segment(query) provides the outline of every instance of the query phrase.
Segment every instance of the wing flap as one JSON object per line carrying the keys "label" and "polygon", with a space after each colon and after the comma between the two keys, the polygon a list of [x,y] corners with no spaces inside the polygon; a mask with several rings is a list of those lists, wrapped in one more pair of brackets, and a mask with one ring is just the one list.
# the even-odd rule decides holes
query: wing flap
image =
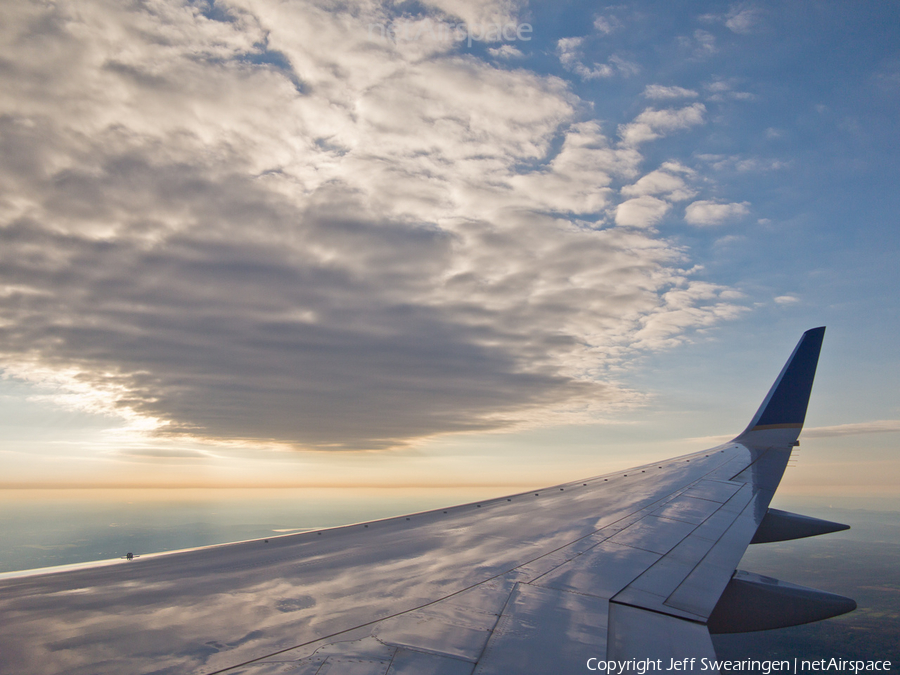
{"label": "wing flap", "polygon": [[684,494],[687,496],[711,501],[719,503],[724,503],[730,500],[734,495],[743,485],[743,483],[717,480],[701,480],[695,485],[688,489]]}
{"label": "wing flap", "polygon": [[330,673],[334,675],[447,675],[471,675],[476,664],[470,660],[458,659],[448,655],[422,651],[391,644],[387,644],[376,638],[370,636],[365,638],[328,643],[321,646],[312,654],[303,658],[293,658],[289,655],[276,656],[224,671],[231,675],[319,675]]}
{"label": "wing flap", "polygon": [[501,590],[492,599],[500,600],[498,614],[484,611],[476,611],[465,603],[471,598],[462,597],[445,600],[427,607],[379,622],[373,630],[373,636],[385,644],[433,653],[475,663],[481,654],[499,617],[499,611],[509,594],[509,590]]}
{"label": "wing flap", "polygon": [[512,673],[574,673],[585,671],[585,654],[602,658],[606,652],[608,601],[603,598],[525,584],[519,584],[513,593],[473,675],[508,675]]}
{"label": "wing flap", "polygon": [[[610,602],[607,659],[625,661],[633,659],[659,661],[659,666],[655,670],[668,669],[673,662],[688,660],[690,666],[678,669],[688,671],[701,669],[695,663],[703,658],[713,661],[717,658],[706,625],[618,603]],[[703,672],[718,673],[711,669]]]}
{"label": "wing flap", "polygon": [[711,614],[719,598],[733,575],[734,571],[756,530],[758,523],[754,516],[760,494],[757,494],[727,530],[692,571],[666,600],[665,606],[685,611],[706,618]]}
{"label": "wing flap", "polygon": [[661,557],[658,553],[608,541],[605,541],[572,561],[556,568],[532,582],[532,585],[586,594],[596,597],[610,598]]}
{"label": "wing flap", "polygon": [[[703,604],[698,602],[698,596],[714,595],[716,600],[727,584],[734,568],[727,569],[728,562],[721,560],[721,552],[711,555],[722,540],[730,548],[730,538],[726,538],[741,515],[749,506],[751,491],[750,487],[728,484],[730,489],[736,490],[725,503],[706,502],[717,507],[681,541],[613,598],[616,602],[702,622],[709,615],[703,613]],[[689,490],[672,502],[691,499]],[[737,555],[736,565],[744,548]],[[710,573],[714,574],[713,580],[707,577]]]}
{"label": "wing flap", "polygon": [[468,662],[405,649],[398,649],[389,669],[387,675],[471,675],[475,665]]}

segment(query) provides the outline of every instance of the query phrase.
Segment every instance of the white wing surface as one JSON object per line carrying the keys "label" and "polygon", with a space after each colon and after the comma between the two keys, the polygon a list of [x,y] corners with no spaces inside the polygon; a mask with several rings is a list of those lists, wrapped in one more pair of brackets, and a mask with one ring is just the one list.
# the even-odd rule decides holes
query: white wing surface
{"label": "white wing surface", "polygon": [[806,332],[747,430],[723,446],[630,470],[487,501],[333,529],[192,550],[58,572],[5,575],[0,584],[0,672],[42,674],[168,673],[423,675],[583,673],[600,660],[661,659],[716,659],[709,632],[735,632],[799,624],[852,610],[854,601],[735,570],[749,543],[788,539],[842,529],[846,526],[767,509],[803,424],[824,327]]}

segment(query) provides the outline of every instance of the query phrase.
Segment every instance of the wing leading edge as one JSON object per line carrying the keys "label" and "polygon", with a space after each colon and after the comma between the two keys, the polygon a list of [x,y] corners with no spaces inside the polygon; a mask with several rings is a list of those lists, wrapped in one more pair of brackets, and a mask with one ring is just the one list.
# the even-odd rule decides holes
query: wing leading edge
{"label": "wing leading edge", "polygon": [[748,544],[810,536],[847,527],[768,508],[803,423],[825,328],[805,332],[748,428],[732,441],[716,448],[612,474],[482,502],[333,529],[195,550],[54,574],[20,575],[0,580],[0,653],[0,673],[178,673],[439,675],[584,672],[590,660],[716,658],[709,633],[759,630],[809,622],[852,610],[852,600],[735,570]]}

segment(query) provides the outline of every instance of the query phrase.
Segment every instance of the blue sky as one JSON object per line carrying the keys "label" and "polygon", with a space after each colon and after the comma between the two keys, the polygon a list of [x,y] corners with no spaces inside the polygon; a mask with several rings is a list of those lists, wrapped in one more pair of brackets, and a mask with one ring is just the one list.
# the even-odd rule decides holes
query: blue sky
{"label": "blue sky", "polygon": [[804,438],[804,474],[786,479],[796,490],[866,485],[888,495],[897,483],[898,379],[898,105],[900,101],[900,11],[894,3],[523,3],[444,0],[416,3],[158,2],[128,8],[102,2],[4,6],[0,60],[0,369],[3,485],[536,484],[694,450],[743,429],[803,329],[829,326]]}

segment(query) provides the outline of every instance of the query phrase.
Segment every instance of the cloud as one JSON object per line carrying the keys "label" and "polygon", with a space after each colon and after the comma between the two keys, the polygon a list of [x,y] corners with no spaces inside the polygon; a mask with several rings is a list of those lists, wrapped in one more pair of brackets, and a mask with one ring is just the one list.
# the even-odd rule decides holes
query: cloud
{"label": "cloud", "polygon": [[725,24],[732,32],[740,34],[747,34],[755,32],[761,20],[761,11],[755,7],[743,5],[731,8],[725,19]]}
{"label": "cloud", "polygon": [[[900,432],[900,420],[880,420],[875,421],[820,427],[806,427],[802,432],[802,439],[839,437],[875,433],[881,433]],[[698,437],[686,439],[698,443],[706,443],[713,445],[726,442],[732,439],[732,435]]]}
{"label": "cloud", "polygon": [[782,295],[774,298],[774,300],[777,304],[784,305],[789,305],[798,303],[800,300],[799,298],[793,295]]}
{"label": "cloud", "polygon": [[767,160],[751,157],[752,158],[737,159],[734,163],[734,169],[739,172],[763,172],[783,169],[789,166],[789,162],[771,159]]}
{"label": "cloud", "polygon": [[739,34],[747,34],[758,32],[763,18],[763,10],[748,2],[741,2],[732,6],[726,14],[705,14],[699,17],[702,22],[715,23],[724,24],[731,32]]}
{"label": "cloud", "polygon": [[[689,280],[685,278],[678,282],[662,296],[663,303],[654,310],[641,318],[642,327],[635,335],[637,344],[674,346],[686,340],[684,330],[688,326],[695,328],[714,325],[720,321],[733,319],[745,312],[747,308],[734,304],[734,291],[722,286],[706,282]],[[697,302],[704,304],[704,310],[698,314],[697,309]]]}
{"label": "cloud", "polygon": [[740,245],[745,245],[747,241],[747,237],[743,235],[735,235],[727,235],[716,239],[713,245],[717,248],[721,248],[732,247]]}
{"label": "cloud", "polygon": [[[661,349],[740,311],[722,290],[693,285],[683,268],[685,252],[646,229],[686,190],[676,184],[687,174],[671,163],[642,178],[637,144],[703,122],[704,106],[644,111],[623,132],[624,144],[609,141],[597,120],[583,120],[583,105],[562,79],[500,68],[439,42],[374,39],[367,27],[397,19],[379,4],[350,9],[270,2],[229,5],[227,17],[177,3],[127,6],[99,1],[10,6],[4,26],[11,36],[0,48],[0,159],[0,341],[6,374],[53,386],[49,395],[64,405],[117,416],[161,436],[285,444],[322,450],[391,448],[440,433],[507,428],[574,408],[589,413],[630,401],[606,373],[639,348]],[[512,15],[514,5],[442,2],[417,17],[422,22],[452,14],[471,21]],[[614,185],[630,184],[633,197],[617,206]],[[612,211],[628,228],[609,227],[604,218]]]}
{"label": "cloud", "polygon": [[669,109],[657,110],[648,108],[638,115],[632,122],[619,126],[619,134],[624,144],[635,145],[661,137],[670,132],[689,128],[693,126],[705,123],[704,115],[706,111],[705,106],[699,102],[692,105],[677,109],[673,108]]}
{"label": "cloud", "polygon": [[586,38],[580,37],[558,39],[557,46],[557,55],[562,65],[567,69],[575,73],[584,80],[609,78],[618,75],[627,77],[635,75],[641,70],[638,65],[617,55],[611,55],[606,63],[595,63],[591,66],[587,66],[583,61],[582,47]]}
{"label": "cloud", "polygon": [[621,22],[613,16],[601,16],[596,17],[593,23],[593,26],[597,32],[603,35],[608,35],[621,28]]}
{"label": "cloud", "polygon": [[756,172],[764,172],[784,169],[791,165],[789,161],[765,159],[757,157],[746,157],[738,155],[698,154],[697,158],[709,163],[712,168],[717,171]]}
{"label": "cloud", "polygon": [[526,3],[516,0],[424,0],[423,5],[438,9],[450,16],[461,19],[470,26],[494,24],[503,25],[517,20],[519,10]]}
{"label": "cloud", "polygon": [[581,47],[584,41],[584,37],[571,37],[558,39],[556,48],[558,57],[562,65],[568,68],[576,66],[579,62]]}
{"label": "cloud", "polygon": [[497,48],[489,48],[488,51],[491,55],[500,58],[523,58],[524,54],[518,49],[509,44],[505,44]]}
{"label": "cloud", "polygon": [[626,201],[618,205],[615,217],[616,224],[620,226],[641,227],[650,227],[658,223],[672,206],[665,201],[652,196],[644,195]]}
{"label": "cloud", "polygon": [[707,31],[700,29],[696,29],[691,37],[683,36],[678,40],[681,46],[690,51],[693,57],[697,59],[702,59],[707,58],[717,53],[718,49],[716,45],[715,37]]}
{"label": "cloud", "polygon": [[705,84],[704,88],[708,93],[707,100],[715,102],[732,101],[751,101],[756,99],[755,95],[749,92],[734,90],[735,82],[721,79],[716,79]]}
{"label": "cloud", "polygon": [[626,186],[621,189],[622,194],[629,197],[647,195],[665,195],[673,201],[679,201],[691,198],[696,194],[694,190],[688,188],[684,180],[679,175],[674,175],[675,170],[684,172],[684,168],[673,163],[666,163],[662,169],[651,172],[641,177],[635,184]]}
{"label": "cloud", "polygon": [[142,459],[161,460],[173,460],[210,459],[209,453],[204,452],[197,450],[173,448],[129,448],[116,451],[113,455],[119,457]]}
{"label": "cloud", "polygon": [[813,427],[804,430],[803,436],[807,438],[823,438],[875,433],[900,432],[900,420],[879,420],[877,421],[863,422],[821,427]]}
{"label": "cloud", "polygon": [[893,58],[885,59],[871,76],[873,83],[880,89],[885,92],[892,93],[900,91],[900,58]]}
{"label": "cloud", "polygon": [[726,221],[744,216],[749,213],[749,202],[735,203],[721,203],[705,200],[699,200],[688,205],[685,210],[685,221],[692,225],[703,226],[714,226],[722,224]]}
{"label": "cloud", "polygon": [[506,185],[513,189],[508,196],[514,199],[505,206],[518,209],[529,205],[533,209],[585,215],[597,213],[608,206],[613,190],[609,187],[614,178],[629,177],[636,175],[641,156],[631,148],[612,147],[596,121],[574,123],[569,126],[561,147],[556,155],[537,170],[510,176]]}
{"label": "cloud", "polygon": [[696,91],[676,86],[666,86],[654,84],[646,85],[643,95],[645,98],[656,99],[695,98],[699,95]]}

